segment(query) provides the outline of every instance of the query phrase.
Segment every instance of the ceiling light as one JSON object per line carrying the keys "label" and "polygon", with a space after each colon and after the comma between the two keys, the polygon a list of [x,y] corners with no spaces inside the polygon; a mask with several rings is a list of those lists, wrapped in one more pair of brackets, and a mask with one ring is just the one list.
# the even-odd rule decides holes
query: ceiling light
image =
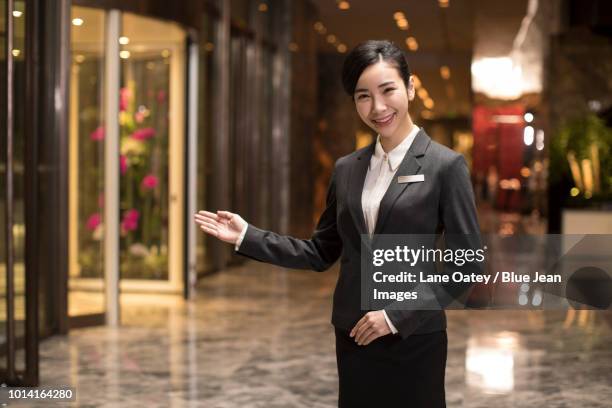
{"label": "ceiling light", "polygon": [[348,1],[340,1],[338,4],[338,8],[341,10],[346,10],[350,9],[350,5]]}
{"label": "ceiling light", "polygon": [[526,126],[524,129],[524,144],[528,146],[532,145],[534,140],[534,128],[531,126]]}
{"label": "ceiling light", "polygon": [[406,44],[410,51],[416,51],[418,48],[418,44],[417,40],[413,37],[408,37],[406,40]]}
{"label": "ceiling light", "polygon": [[425,119],[433,119],[434,115],[434,113],[432,111],[428,110],[424,110],[422,111],[421,112],[421,116]]}
{"label": "ceiling light", "polygon": [[393,18],[396,20],[405,19],[405,16],[403,12],[399,11],[394,13]]}
{"label": "ceiling light", "polygon": [[20,55],[21,51],[18,49],[14,49],[12,50],[12,54],[14,57],[18,57]]}
{"label": "ceiling light", "polygon": [[327,36],[327,42],[331,44],[335,43],[336,41],[337,40],[335,35],[331,34]]}
{"label": "ceiling light", "polygon": [[433,109],[434,105],[434,101],[430,98],[426,99],[425,99],[423,103],[425,107],[429,109]]}
{"label": "ceiling light", "polygon": [[162,49],[161,56],[164,58],[168,58],[170,55],[170,51],[166,49],[164,49],[163,51]]}
{"label": "ceiling light", "polygon": [[314,28],[317,32],[321,32],[324,28],[324,26],[322,22],[318,21],[316,22],[315,22],[313,26]]}
{"label": "ceiling light", "polygon": [[397,24],[400,29],[406,30],[409,28],[409,24],[407,20],[404,18],[397,20]]}
{"label": "ceiling light", "polygon": [[85,58],[85,56],[81,54],[79,54],[75,56],[75,60],[77,63],[81,63],[84,62]]}
{"label": "ceiling light", "polygon": [[347,49],[346,45],[341,43],[337,47],[338,52],[343,53],[344,53],[348,50]]}
{"label": "ceiling light", "polygon": [[129,38],[125,36],[121,36],[119,39],[119,43],[122,45],[126,45],[129,44]]}
{"label": "ceiling light", "polygon": [[76,18],[72,19],[72,24],[75,26],[82,26],[84,22],[84,20],[80,18]]}
{"label": "ceiling light", "polygon": [[449,0],[439,0],[438,3],[439,1],[439,6],[442,8],[448,8],[449,6]]}
{"label": "ceiling light", "polygon": [[451,76],[450,70],[448,66],[442,66],[440,69],[440,74],[442,78],[446,80],[450,79],[450,74]]}
{"label": "ceiling light", "polygon": [[125,50],[121,50],[123,51],[120,51],[119,55],[121,59],[127,59],[131,56],[130,51]]}
{"label": "ceiling light", "polygon": [[429,96],[427,91],[426,89],[421,87],[421,88],[418,89],[417,93],[420,99],[424,100],[428,99]]}
{"label": "ceiling light", "polygon": [[266,12],[268,9],[268,7],[266,3],[260,3],[258,6],[258,10],[261,12]]}
{"label": "ceiling light", "polygon": [[528,112],[524,114],[524,118],[525,122],[530,123],[533,121],[534,117],[534,115],[532,113]]}
{"label": "ceiling light", "polygon": [[23,12],[16,10],[15,9],[12,13],[15,18],[18,18],[22,16],[23,14]]}

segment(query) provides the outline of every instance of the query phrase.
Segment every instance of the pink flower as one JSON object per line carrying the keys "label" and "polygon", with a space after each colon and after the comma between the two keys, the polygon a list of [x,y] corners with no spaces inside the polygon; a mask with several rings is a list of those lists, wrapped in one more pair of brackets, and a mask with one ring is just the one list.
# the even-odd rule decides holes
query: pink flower
{"label": "pink flower", "polygon": [[120,155],[120,171],[122,175],[126,173],[128,165],[127,158],[125,155]]}
{"label": "pink flower", "polygon": [[133,139],[143,141],[151,138],[156,135],[155,134],[155,129],[148,127],[150,128],[146,128],[140,129],[135,131],[131,136]]}
{"label": "pink flower", "polygon": [[166,92],[163,90],[159,90],[157,96],[157,100],[160,104],[164,102],[165,102],[166,98]]}
{"label": "pink flower", "polygon": [[131,98],[131,92],[129,88],[120,88],[120,96],[119,107],[120,111],[124,111],[127,110],[130,98]]}
{"label": "pink flower", "polygon": [[144,177],[141,183],[141,187],[146,190],[151,190],[158,186],[158,180],[156,176],[149,174]]}
{"label": "pink flower", "polygon": [[124,213],[123,219],[121,223],[121,228],[125,231],[132,231],[137,229],[138,225],[139,216],[139,212],[135,209],[130,209]]}
{"label": "pink flower", "polygon": [[144,121],[145,117],[144,113],[142,112],[136,112],[134,115],[135,121],[140,124]]}
{"label": "pink flower", "polygon": [[100,126],[94,130],[90,135],[90,139],[94,141],[96,141],[103,140],[105,136],[104,126]]}
{"label": "pink flower", "polygon": [[88,229],[92,231],[96,229],[99,225],[101,222],[101,215],[98,213],[94,213],[88,218],[87,223],[86,225]]}

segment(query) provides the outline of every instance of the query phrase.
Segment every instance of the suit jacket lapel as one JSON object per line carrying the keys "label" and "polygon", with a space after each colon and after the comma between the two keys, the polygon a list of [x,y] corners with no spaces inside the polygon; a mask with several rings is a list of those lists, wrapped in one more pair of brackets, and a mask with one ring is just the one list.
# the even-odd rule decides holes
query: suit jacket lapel
{"label": "suit jacket lapel", "polygon": [[351,169],[348,192],[347,203],[355,225],[359,234],[367,234],[368,232],[365,223],[362,206],[362,202],[361,198],[366,176],[370,162],[377,141],[375,141],[357,157]]}
{"label": "suit jacket lapel", "polygon": [[374,234],[381,234],[390,212],[394,204],[410,183],[398,183],[398,177],[416,174],[420,170],[421,166],[418,158],[423,156],[431,140],[427,134],[421,128],[415,138],[411,146],[404,157],[387,190],[381,201],[376,224]]}

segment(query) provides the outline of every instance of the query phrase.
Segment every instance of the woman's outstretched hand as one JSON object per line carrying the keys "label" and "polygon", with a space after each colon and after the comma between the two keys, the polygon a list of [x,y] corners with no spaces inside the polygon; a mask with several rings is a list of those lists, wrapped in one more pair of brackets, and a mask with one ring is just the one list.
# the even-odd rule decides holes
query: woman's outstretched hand
{"label": "woman's outstretched hand", "polygon": [[200,211],[193,216],[196,223],[205,233],[212,235],[221,240],[228,243],[235,244],[242,230],[247,223],[243,218],[236,214],[226,211],[217,211],[217,214],[207,211]]}

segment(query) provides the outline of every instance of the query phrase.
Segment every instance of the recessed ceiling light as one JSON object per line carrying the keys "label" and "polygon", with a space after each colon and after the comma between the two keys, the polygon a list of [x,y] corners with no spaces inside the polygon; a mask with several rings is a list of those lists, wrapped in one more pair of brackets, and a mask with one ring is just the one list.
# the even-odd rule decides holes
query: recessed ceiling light
{"label": "recessed ceiling light", "polygon": [[125,45],[129,44],[130,40],[129,38],[125,36],[121,36],[119,39],[119,43],[123,45]]}
{"label": "recessed ceiling light", "polygon": [[72,19],[72,24],[75,26],[82,26],[84,24],[84,20],[80,18],[77,17]]}
{"label": "recessed ceiling light", "polygon": [[442,66],[440,69],[440,74],[443,79],[448,80],[450,77],[450,70],[448,66]]}
{"label": "recessed ceiling light", "polygon": [[339,1],[338,4],[338,8],[341,10],[346,10],[350,9],[350,5],[348,1]]}

